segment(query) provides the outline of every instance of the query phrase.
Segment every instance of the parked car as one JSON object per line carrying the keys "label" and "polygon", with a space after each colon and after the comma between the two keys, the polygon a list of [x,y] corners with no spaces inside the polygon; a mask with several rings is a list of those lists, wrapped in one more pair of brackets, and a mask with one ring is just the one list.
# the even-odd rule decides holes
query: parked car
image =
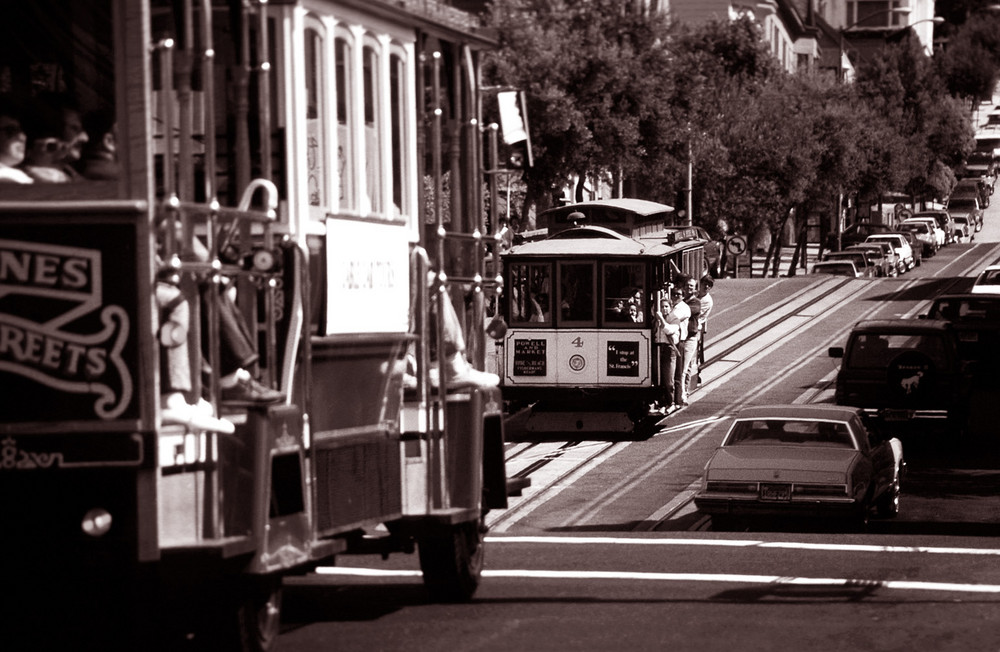
{"label": "parked car", "polygon": [[961,242],[966,240],[970,241],[974,239],[974,227],[969,218],[963,215],[956,215],[952,217],[955,224],[955,235],[956,241]]}
{"label": "parked car", "polygon": [[912,249],[907,240],[902,236],[896,233],[883,233],[869,236],[865,242],[885,242],[890,244],[896,255],[896,260],[899,273],[904,273],[915,267],[915,261]]}
{"label": "parked car", "polygon": [[866,252],[870,262],[876,270],[876,276],[881,277],[897,276],[897,269],[891,249],[886,243],[862,243],[849,246],[843,251],[859,251]]}
{"label": "parked car", "polygon": [[897,228],[902,231],[907,231],[913,234],[921,243],[923,248],[922,253],[924,257],[935,256],[937,252],[944,244],[945,234],[934,218],[926,217],[928,218],[912,218],[904,220],[899,224]]}
{"label": "parked car", "polygon": [[829,252],[825,254],[823,260],[824,262],[843,261],[850,261],[854,266],[859,276],[863,278],[870,278],[878,276],[879,272],[875,266],[870,260],[868,255],[864,251],[852,250],[846,250],[838,252]]}
{"label": "parked car", "polygon": [[996,294],[1000,295],[1000,265],[990,265],[983,269],[975,280],[971,290],[972,294]]}
{"label": "parked car", "polygon": [[892,518],[898,514],[905,467],[902,442],[870,426],[859,409],[825,405],[777,405],[746,408],[739,412],[723,441],[706,466],[700,490],[695,494],[694,503],[699,510],[712,516],[713,526],[726,528],[727,521],[756,516],[842,517],[864,525],[873,507],[881,517]]}
{"label": "parked car", "polygon": [[842,360],[837,376],[835,398],[836,404],[863,408],[868,415],[877,415],[900,426],[937,426],[952,434],[959,434],[967,425],[970,394],[975,366],[960,356],[957,333],[950,323],[942,320],[917,319],[862,320],[853,326],[845,347],[830,347],[829,356]]}
{"label": "parked car", "polygon": [[965,216],[973,227],[974,232],[980,231],[983,223],[983,210],[988,204],[988,200],[984,196],[985,192],[982,188],[979,179],[963,179],[957,183],[948,200],[947,208],[953,218]]}
{"label": "parked car", "polygon": [[912,255],[915,266],[919,266],[922,264],[923,252],[923,243],[917,239],[916,235],[912,232],[907,230],[898,230],[894,233],[897,233],[905,238],[912,251]]}
{"label": "parked car", "polygon": [[849,260],[834,260],[832,261],[822,261],[814,263],[812,267],[811,273],[816,274],[823,274],[843,276],[858,278],[862,276],[855,266],[853,262]]}
{"label": "parked car", "polygon": [[949,212],[944,209],[934,209],[919,212],[913,215],[913,218],[931,217],[935,219],[944,233],[944,240],[942,246],[955,242],[954,223]]}
{"label": "parked car", "polygon": [[[852,245],[864,242],[867,237],[873,234],[880,233],[888,233],[894,230],[893,226],[886,224],[874,224],[866,222],[858,222],[845,229],[841,235],[839,249],[845,249]],[[836,234],[830,234],[828,243],[826,248],[831,251],[838,251]]]}

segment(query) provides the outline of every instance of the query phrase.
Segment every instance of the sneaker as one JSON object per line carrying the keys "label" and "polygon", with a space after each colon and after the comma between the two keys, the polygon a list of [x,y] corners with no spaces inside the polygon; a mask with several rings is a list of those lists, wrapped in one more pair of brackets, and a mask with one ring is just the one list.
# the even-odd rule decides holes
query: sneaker
{"label": "sneaker", "polygon": [[[190,429],[217,432],[225,434],[235,434],[235,425],[225,419],[217,418],[212,415],[211,405],[206,402],[205,405],[194,405],[188,404],[181,393],[171,393],[163,397],[162,402],[161,419],[164,424],[182,425]],[[204,408],[208,405],[208,411]]]}
{"label": "sneaker", "polygon": [[221,401],[232,404],[268,404],[280,401],[285,397],[281,392],[267,387],[252,378],[237,378],[236,383],[229,387],[223,387],[221,391]]}
{"label": "sneaker", "polygon": [[498,375],[478,370],[474,368],[469,364],[461,353],[455,353],[448,360],[445,366],[445,371],[447,378],[447,383],[449,387],[475,386],[485,388],[490,388],[499,386],[500,379]]}

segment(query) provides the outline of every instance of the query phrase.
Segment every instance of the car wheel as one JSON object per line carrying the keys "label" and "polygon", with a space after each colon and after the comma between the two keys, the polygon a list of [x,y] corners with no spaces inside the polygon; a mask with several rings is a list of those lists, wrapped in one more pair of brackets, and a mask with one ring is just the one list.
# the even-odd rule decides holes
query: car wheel
{"label": "car wheel", "polygon": [[863,533],[867,531],[869,523],[870,513],[869,505],[867,501],[858,505],[855,511],[850,518],[848,525],[850,530],[859,533]]}
{"label": "car wheel", "polygon": [[897,516],[899,512],[899,504],[901,491],[898,473],[892,484],[878,500],[876,504],[877,515],[882,518],[893,518]]}

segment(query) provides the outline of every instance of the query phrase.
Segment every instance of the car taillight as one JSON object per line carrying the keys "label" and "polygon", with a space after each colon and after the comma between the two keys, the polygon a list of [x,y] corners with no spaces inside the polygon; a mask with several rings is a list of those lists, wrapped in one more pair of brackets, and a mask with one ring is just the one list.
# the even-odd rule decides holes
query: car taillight
{"label": "car taillight", "polygon": [[843,484],[797,484],[792,487],[793,495],[802,496],[847,496],[847,487]]}
{"label": "car taillight", "polygon": [[710,492],[727,493],[743,493],[756,494],[758,490],[758,485],[754,482],[736,482],[714,481],[709,481],[706,486],[706,490]]}

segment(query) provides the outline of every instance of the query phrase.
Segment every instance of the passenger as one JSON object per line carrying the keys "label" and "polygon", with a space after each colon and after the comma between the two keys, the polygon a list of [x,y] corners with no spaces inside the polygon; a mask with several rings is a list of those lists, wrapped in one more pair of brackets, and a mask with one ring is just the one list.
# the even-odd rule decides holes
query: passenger
{"label": "passenger", "polygon": [[166,277],[156,282],[156,299],[159,310],[160,327],[158,331],[161,356],[161,418],[164,424],[184,425],[191,428],[231,434],[235,432],[235,425],[224,419],[215,418],[213,406],[200,397],[192,404],[188,399],[193,390],[189,351],[190,306],[177,283],[177,278]]}
{"label": "passenger", "polygon": [[[499,385],[500,379],[498,375],[476,369],[468,361],[466,344],[458,315],[450,298],[447,294],[436,291],[434,272],[428,272],[427,282],[431,289],[431,305],[432,323],[438,323],[434,318],[440,307],[443,326],[442,337],[443,351],[440,367],[445,374],[446,386],[450,388],[469,387],[493,388]],[[416,388],[416,361],[411,352],[408,356],[407,371],[403,381],[403,387],[411,389]],[[505,326],[501,326],[495,317],[486,328],[492,336],[502,337]],[[440,381],[433,366],[429,374],[430,382],[436,386]]]}
{"label": "passenger", "polygon": [[12,100],[3,97],[0,101],[0,182],[11,183],[33,183],[33,179],[22,170],[17,167],[23,162],[26,152],[26,136],[18,117],[19,113]]}
{"label": "passenger", "polygon": [[693,367],[690,373],[690,378],[699,378],[700,369],[704,364],[704,356],[705,338],[707,330],[707,319],[711,312],[714,305],[714,300],[710,293],[714,285],[714,281],[711,276],[706,275],[700,280],[698,295],[701,306],[698,323],[698,336],[697,355],[693,361]]}
{"label": "passenger", "polygon": [[443,327],[444,361],[441,365],[446,375],[446,383],[448,387],[471,386],[489,388],[498,386],[500,380],[498,375],[476,369],[468,362],[466,345],[460,322],[451,300],[446,294],[435,292],[439,296],[442,309]]}
{"label": "passenger", "polygon": [[686,273],[676,280],[683,293],[683,300],[688,306],[691,312],[687,337],[681,340],[679,347],[680,354],[675,376],[675,403],[681,407],[689,405],[688,394],[690,389],[692,362],[696,358],[698,342],[697,320],[700,318],[701,304],[697,295],[698,281]]}
{"label": "passenger", "polygon": [[628,307],[628,321],[635,323],[640,323],[643,321],[638,306],[634,303],[630,303]]}
{"label": "passenger", "polygon": [[[217,303],[218,325],[219,329],[220,377],[221,401],[238,405],[266,404],[277,402],[283,398],[283,394],[260,383],[252,371],[260,357],[253,344],[254,338],[242,314],[229,293],[222,292]],[[194,255],[203,262],[210,261],[211,255],[198,238],[194,238],[193,243]],[[207,331],[207,311],[201,310],[203,332]],[[208,338],[202,337],[203,355],[207,356]]]}
{"label": "passenger", "polygon": [[96,111],[87,114],[84,123],[86,131],[91,136],[84,147],[82,157],[79,164],[80,171],[84,178],[91,180],[117,180],[120,173],[119,163],[117,155],[117,129],[115,120],[110,111]]}
{"label": "passenger", "polygon": [[27,121],[26,129],[27,133],[27,142],[25,158],[21,169],[36,182],[45,183],[67,183],[73,181],[74,177],[64,168],[62,162],[64,156],[62,140],[58,137],[59,129],[43,119],[35,118]]}
{"label": "passenger", "polygon": [[676,390],[675,381],[676,370],[679,357],[679,342],[686,337],[691,308],[683,301],[680,288],[668,286],[668,292],[665,298],[661,300],[660,308],[656,314],[657,326],[655,337],[659,358],[659,372],[662,389],[661,399],[653,407],[653,411],[659,414],[665,414],[676,408],[675,399]]}

